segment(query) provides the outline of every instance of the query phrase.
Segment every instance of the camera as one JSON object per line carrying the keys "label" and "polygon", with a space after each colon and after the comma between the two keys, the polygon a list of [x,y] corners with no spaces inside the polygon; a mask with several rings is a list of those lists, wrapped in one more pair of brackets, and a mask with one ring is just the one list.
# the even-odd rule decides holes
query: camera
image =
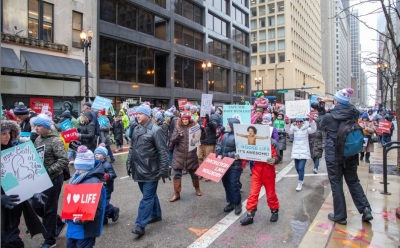
{"label": "camera", "polygon": [[312,104],[311,102],[311,107],[316,110],[317,110],[319,115],[322,115],[326,113],[325,108],[325,103],[323,102],[313,102]]}

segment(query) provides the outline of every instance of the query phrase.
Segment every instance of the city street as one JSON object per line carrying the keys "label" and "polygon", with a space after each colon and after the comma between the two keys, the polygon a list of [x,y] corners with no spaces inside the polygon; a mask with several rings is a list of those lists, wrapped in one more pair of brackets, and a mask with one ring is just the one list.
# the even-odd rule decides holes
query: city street
{"label": "city street", "polygon": [[[189,174],[183,177],[181,200],[174,203],[168,201],[173,192],[172,182],[168,180],[165,184],[160,181],[158,191],[163,213],[163,220],[147,226],[145,235],[139,239],[136,235],[131,233],[136,216],[141,194],[136,183],[126,175],[125,163],[127,155],[126,153],[116,156],[116,162],[114,166],[118,176],[115,182],[115,189],[110,202],[121,209],[119,220],[114,223],[110,220],[109,224],[104,227],[102,236],[96,240],[96,247],[102,248],[111,247],[244,247],[297,247],[330,191],[330,187],[326,173],[325,163],[321,162],[319,174],[312,174],[312,166],[309,160],[306,169],[306,178],[302,192],[296,192],[297,175],[290,158],[291,143],[288,142],[288,150],[284,152],[284,162],[276,167],[277,173],[277,192],[280,202],[279,220],[275,223],[269,222],[270,212],[262,190],[261,197],[253,224],[248,226],[241,226],[239,221],[245,216],[245,203],[241,216],[237,216],[232,212],[228,214],[223,211],[225,204],[225,196],[222,183],[206,182],[202,179],[200,186],[204,196],[195,196]],[[249,190],[251,177],[248,166],[241,175],[242,189],[242,202],[246,200]],[[26,229],[22,222],[21,231],[26,247],[34,247],[41,243],[42,238],[39,234],[32,239],[25,233]],[[57,240],[57,247],[66,247],[65,228]],[[59,210],[61,213],[61,203]]]}

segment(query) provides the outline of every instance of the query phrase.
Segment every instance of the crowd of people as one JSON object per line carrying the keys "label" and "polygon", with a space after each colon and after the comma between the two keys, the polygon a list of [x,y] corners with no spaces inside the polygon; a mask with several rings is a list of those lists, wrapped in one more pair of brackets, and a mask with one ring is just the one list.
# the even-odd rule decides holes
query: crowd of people
{"label": "crowd of people", "polygon": [[[245,166],[250,163],[252,180],[246,208],[247,214],[239,223],[246,225],[253,223],[258,203],[261,187],[265,186],[267,203],[271,211],[270,222],[277,222],[280,205],[275,188],[275,165],[282,162],[283,154],[287,147],[287,138],[293,137],[291,154],[298,176],[298,182],[295,189],[298,193],[303,189],[306,160],[312,160],[314,174],[318,173],[320,159],[325,158],[329,178],[333,195],[334,211],[328,215],[329,219],[340,224],[346,224],[347,213],[343,189],[343,176],[348,186],[354,202],[364,221],[369,221],[373,219],[370,206],[357,177],[357,166],[360,160],[370,163],[370,153],[374,150],[373,141],[380,120],[392,121],[393,116],[381,109],[375,115],[371,109],[361,114],[350,102],[351,89],[344,89],[337,92],[332,99],[320,98],[320,103],[332,102],[334,106],[331,110],[317,109],[304,118],[289,119],[285,114],[283,109],[272,108],[262,94],[257,94],[251,113],[251,124],[269,125],[271,131],[271,157],[265,161],[248,161],[241,159],[236,150],[234,124],[241,124],[238,118],[228,118],[224,127],[222,120],[223,111],[222,107],[213,107],[211,113],[200,118],[199,106],[188,104],[181,110],[177,110],[174,105],[170,109],[152,108],[147,101],[138,106],[130,105],[131,112],[129,116],[126,109],[121,109],[115,117],[103,110],[95,111],[91,109],[91,102],[84,103],[82,112],[78,119],[74,118],[68,110],[64,111],[58,121],[54,121],[49,111],[38,114],[31,111],[21,102],[11,110],[3,110],[3,118],[1,122],[1,151],[22,143],[32,141],[35,147],[45,146],[43,163],[54,186],[39,194],[47,199],[40,204],[32,204],[33,201],[40,202],[37,196],[18,205],[19,195],[6,195],[2,189],[2,213],[6,213],[2,219],[2,247],[25,247],[20,237],[19,224],[22,213],[30,218],[26,223],[31,236],[42,232],[43,242],[40,247],[55,247],[56,239],[66,225],[67,247],[93,247],[96,239],[101,233],[102,226],[110,221],[117,222],[119,217],[119,208],[111,204],[111,196],[114,190],[114,181],[117,176],[113,167],[115,159],[113,152],[118,152],[123,149],[124,139],[130,146],[126,164],[127,172],[138,184],[142,197],[140,201],[134,228],[131,232],[139,236],[145,235],[145,229],[148,224],[162,220],[162,209],[157,193],[158,181],[172,178],[172,197],[168,200],[172,203],[181,200],[182,177],[185,173],[190,175],[195,196],[203,196],[200,186],[201,178],[195,172],[210,153],[215,153],[219,158],[229,157],[235,160],[221,179],[225,191],[226,205],[223,210],[240,215],[242,211],[241,183],[240,178]],[[58,203],[64,180],[74,184],[100,182],[104,184],[99,204],[93,221],[71,220],[62,220],[59,215]],[[343,158],[335,147],[338,129],[341,122],[351,119],[358,122],[367,140],[361,153],[354,156]],[[61,130],[60,123],[69,119],[77,132],[78,140],[66,143],[60,135]],[[197,126],[201,130],[200,145],[189,152],[189,135],[190,129]],[[391,133],[384,133],[378,138],[382,145],[390,141]],[[98,117],[107,116],[107,123],[100,125]],[[256,130],[247,135],[249,140],[256,137]],[[28,137],[23,137],[20,132],[31,133]],[[75,169],[73,175],[69,176],[70,167]],[[112,150],[113,143],[117,149]]]}

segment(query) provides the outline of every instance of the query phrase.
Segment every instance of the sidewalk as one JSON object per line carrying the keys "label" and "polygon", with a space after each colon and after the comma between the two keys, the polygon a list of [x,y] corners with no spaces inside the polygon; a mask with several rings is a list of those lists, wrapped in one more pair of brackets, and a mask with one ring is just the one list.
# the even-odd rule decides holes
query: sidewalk
{"label": "sidewalk", "polygon": [[[332,193],[329,194],[301,242],[299,247],[326,247],[330,248],[339,247],[362,247],[385,248],[396,248],[400,247],[400,220],[396,218],[396,208],[400,207],[400,176],[392,175],[388,175],[388,191],[392,195],[385,195],[380,193],[383,189],[382,178],[382,174],[369,174],[369,164],[360,161],[360,165],[358,168],[358,175],[362,186],[370,203],[372,210],[374,219],[369,223],[362,222],[361,217],[356,208],[348,191],[347,185],[343,179],[347,208],[347,225],[341,225],[328,220],[327,215],[333,211]],[[380,144],[375,144],[374,151],[371,155],[371,164],[378,164],[382,165],[382,159],[383,149]],[[388,152],[388,165],[396,165],[397,161],[397,152],[395,149]]]}

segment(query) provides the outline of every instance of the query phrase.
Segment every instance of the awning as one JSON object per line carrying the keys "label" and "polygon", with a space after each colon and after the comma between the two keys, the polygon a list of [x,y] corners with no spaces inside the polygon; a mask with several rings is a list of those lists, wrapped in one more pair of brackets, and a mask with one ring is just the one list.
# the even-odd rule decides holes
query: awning
{"label": "awning", "polygon": [[[65,75],[85,77],[85,66],[81,60],[63,57],[49,55],[30,52],[25,51],[21,51],[21,60],[24,59],[27,65],[28,71],[41,72],[55,74],[60,74]],[[89,71],[89,77],[93,77],[92,76]]]}
{"label": "awning", "polygon": [[14,51],[13,49],[1,47],[1,67],[4,68],[20,70],[24,70],[24,68],[21,63]]}

